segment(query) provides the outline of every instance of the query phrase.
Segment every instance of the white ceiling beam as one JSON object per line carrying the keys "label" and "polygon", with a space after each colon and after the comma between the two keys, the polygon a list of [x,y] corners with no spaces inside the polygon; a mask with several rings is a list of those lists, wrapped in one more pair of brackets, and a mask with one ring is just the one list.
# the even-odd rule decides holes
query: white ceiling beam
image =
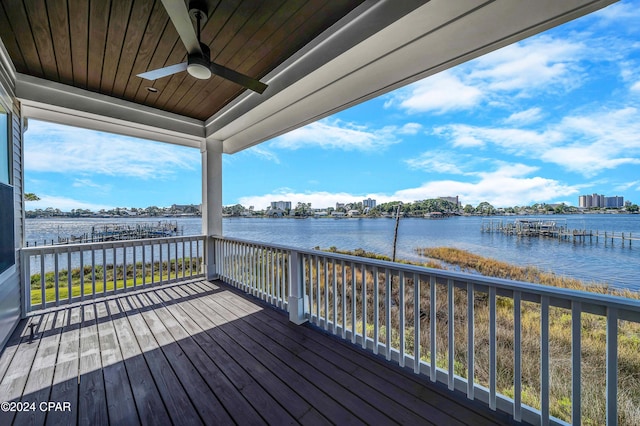
{"label": "white ceiling beam", "polygon": [[18,73],[16,79],[16,96],[20,101],[23,115],[27,117],[95,130],[199,148],[204,138],[204,122],[131,102]]}

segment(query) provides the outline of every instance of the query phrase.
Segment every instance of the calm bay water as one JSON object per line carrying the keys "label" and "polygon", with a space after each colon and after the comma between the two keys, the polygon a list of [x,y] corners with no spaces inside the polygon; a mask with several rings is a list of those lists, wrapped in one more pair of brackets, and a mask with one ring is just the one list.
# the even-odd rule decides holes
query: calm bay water
{"label": "calm bay water", "polygon": [[[454,217],[446,219],[436,220],[406,218],[400,221],[398,238],[397,257],[412,260],[419,260],[413,249],[421,247],[449,246],[464,249],[477,254],[520,265],[533,265],[545,270],[589,281],[606,282],[615,287],[632,289],[640,291],[640,240],[629,246],[628,242],[623,246],[620,240],[596,243],[565,241],[533,237],[520,237],[481,232],[482,217]],[[334,246],[340,249],[362,249],[391,256],[395,221],[390,219],[269,219],[225,218],[223,222],[223,232],[226,236],[303,248],[327,248]],[[92,227],[114,222],[114,219],[26,219],[26,240],[30,242],[48,240],[90,232]],[[640,215],[560,215],[554,216],[541,216],[540,219],[561,221],[571,229],[585,229],[631,233],[640,238]],[[201,222],[199,218],[178,218],[178,224],[186,235],[196,235],[201,233]],[[153,222],[148,218],[118,219],[119,223]],[[515,218],[503,217],[496,220],[511,221]]]}

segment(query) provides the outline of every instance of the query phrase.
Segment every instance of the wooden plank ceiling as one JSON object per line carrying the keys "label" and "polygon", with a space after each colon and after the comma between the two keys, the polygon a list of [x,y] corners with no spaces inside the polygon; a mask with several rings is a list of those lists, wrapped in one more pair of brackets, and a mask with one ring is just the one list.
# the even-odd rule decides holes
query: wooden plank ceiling
{"label": "wooden plank ceiling", "polygon": [[[24,0],[0,0],[0,36],[18,72],[130,101],[193,118],[206,120],[244,91],[242,87],[216,76],[206,80],[199,80],[183,72],[151,82],[137,77],[139,73],[186,61],[187,53],[160,0]],[[364,0],[267,0],[253,1],[231,0],[208,0],[209,17],[202,31],[202,41],[211,48],[211,60],[254,78],[261,78],[357,6]],[[155,93],[148,91],[148,86],[157,89]]]}

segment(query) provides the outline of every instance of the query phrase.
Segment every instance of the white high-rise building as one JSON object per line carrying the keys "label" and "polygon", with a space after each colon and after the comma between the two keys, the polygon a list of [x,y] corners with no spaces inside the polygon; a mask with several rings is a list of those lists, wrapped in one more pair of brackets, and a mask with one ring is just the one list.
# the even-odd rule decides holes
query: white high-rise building
{"label": "white high-rise building", "polygon": [[271,202],[271,209],[290,210],[291,210],[291,202],[289,201],[277,201],[275,202]]}
{"label": "white high-rise building", "polygon": [[594,207],[601,208],[620,208],[624,206],[624,198],[620,196],[607,197],[602,194],[597,194],[595,193],[591,195],[583,195],[579,196],[579,208],[590,208]]}
{"label": "white high-rise building", "polygon": [[363,207],[366,208],[375,208],[376,206],[376,200],[374,199],[368,198],[364,200],[363,201]]}

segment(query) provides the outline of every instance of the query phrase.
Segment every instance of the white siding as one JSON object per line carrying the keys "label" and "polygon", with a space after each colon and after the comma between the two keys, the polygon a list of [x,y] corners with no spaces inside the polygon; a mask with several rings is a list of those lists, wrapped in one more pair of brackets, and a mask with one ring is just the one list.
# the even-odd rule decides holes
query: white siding
{"label": "white siding", "polygon": [[[21,116],[18,101],[14,101],[10,125],[12,126],[11,133],[13,140],[12,152],[13,160],[13,166],[12,175],[15,201],[14,205],[15,219],[15,236],[16,248],[21,248],[23,240],[24,213],[23,210],[24,206],[23,187],[23,157],[22,134]],[[19,254],[16,250],[16,265],[19,266]]]}

